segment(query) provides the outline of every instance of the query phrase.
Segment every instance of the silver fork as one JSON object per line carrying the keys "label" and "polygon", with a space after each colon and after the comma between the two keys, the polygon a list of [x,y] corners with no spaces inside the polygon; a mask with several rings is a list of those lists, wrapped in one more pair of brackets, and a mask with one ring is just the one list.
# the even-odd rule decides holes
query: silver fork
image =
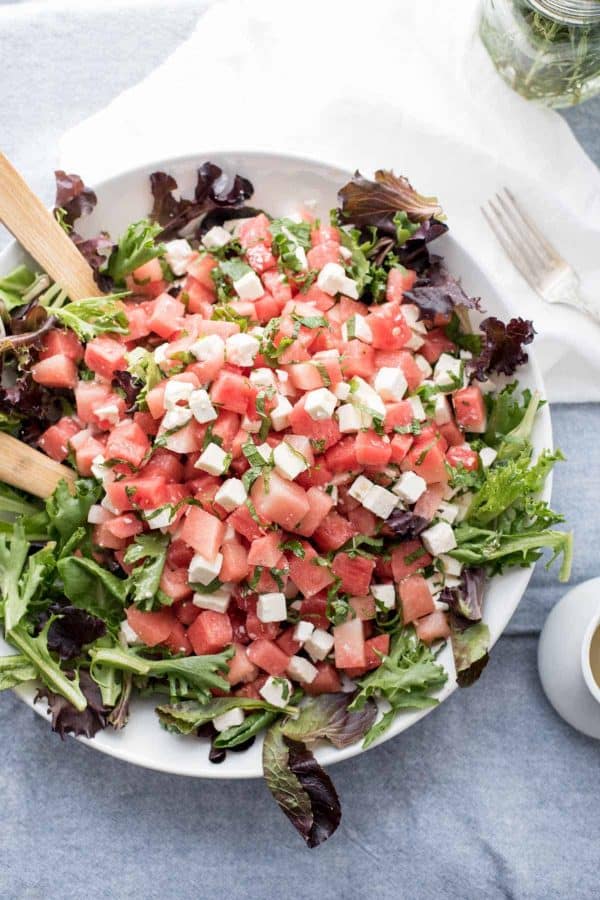
{"label": "silver fork", "polygon": [[509,189],[505,188],[488,202],[488,209],[481,207],[482,213],[510,260],[532,288],[545,301],[553,303],[563,303],[576,307],[600,322],[600,306],[594,306],[586,301],[581,294],[579,277],[573,268],[556,250],[525,211]]}

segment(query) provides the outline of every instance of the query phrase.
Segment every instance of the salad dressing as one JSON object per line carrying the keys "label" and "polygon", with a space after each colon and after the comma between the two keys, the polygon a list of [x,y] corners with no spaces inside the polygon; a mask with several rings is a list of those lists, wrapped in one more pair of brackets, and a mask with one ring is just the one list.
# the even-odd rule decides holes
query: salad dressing
{"label": "salad dressing", "polygon": [[589,657],[592,674],[596,683],[600,688],[600,625],[594,633],[590,645],[590,650]]}

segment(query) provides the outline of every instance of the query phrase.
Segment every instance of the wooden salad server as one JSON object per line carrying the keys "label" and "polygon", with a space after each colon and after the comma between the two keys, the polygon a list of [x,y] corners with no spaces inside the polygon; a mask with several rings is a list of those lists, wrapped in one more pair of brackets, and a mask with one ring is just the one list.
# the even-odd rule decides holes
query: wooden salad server
{"label": "wooden salad server", "polygon": [[[72,301],[99,295],[99,289],[94,279],[92,269],[52,214],[30,188],[4,155],[0,151],[0,220],[44,271],[62,288]],[[48,497],[62,478],[73,485],[76,475],[72,470],[52,460],[42,453],[6,434],[0,433],[0,480],[42,498]]]}

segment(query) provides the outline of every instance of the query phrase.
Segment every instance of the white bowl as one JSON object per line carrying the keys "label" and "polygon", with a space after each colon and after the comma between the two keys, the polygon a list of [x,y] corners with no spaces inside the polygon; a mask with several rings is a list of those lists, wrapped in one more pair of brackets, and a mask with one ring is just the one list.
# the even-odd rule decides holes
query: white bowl
{"label": "white bowl", "polygon": [[[127,172],[94,186],[98,196],[98,205],[91,215],[76,225],[86,238],[105,228],[115,238],[131,222],[148,214],[152,203],[148,177],[151,171],[166,170],[176,178],[183,195],[192,195],[197,166],[210,159],[228,172],[237,172],[249,178],[256,191],[249,203],[277,215],[290,214],[306,201],[316,201],[316,213],[327,219],[330,208],[336,205],[337,190],[349,179],[351,173],[316,161],[288,156],[238,152],[208,153],[162,161]],[[102,731],[92,740],[80,739],[96,749],[135,764],[174,774],[218,778],[249,778],[262,776],[260,739],[244,753],[230,753],[221,765],[208,762],[208,743],[197,738],[178,736],[166,732],[159,726],[152,700],[139,699],[133,702],[130,722],[122,732]],[[444,256],[452,273],[460,277],[468,293],[483,298],[487,312],[505,319],[515,314],[505,299],[499,296],[470,255],[449,234],[434,243],[435,252]],[[491,581],[486,594],[484,619],[490,628],[492,644],[496,642],[513,614],[526,588],[532,573],[532,569],[516,569]],[[549,409],[544,405],[538,417],[533,438],[536,450],[553,446]],[[358,743],[341,751],[327,746],[319,747],[316,754],[321,763],[329,765],[364,752]],[[396,736],[428,714],[430,710],[400,713],[380,742]],[[535,361],[530,354],[530,362],[518,372],[522,386],[543,392],[542,378]],[[28,258],[23,250],[14,242],[0,256],[0,272],[5,273]],[[17,688],[18,695],[41,715],[45,715],[44,703],[33,706],[34,687]],[[439,658],[450,673],[454,672],[451,650],[447,646]],[[452,673],[438,699],[445,700],[457,686]],[[0,639],[0,652],[9,652],[10,648]],[[543,495],[549,499],[550,485],[548,481]],[[443,204],[443,185],[438,185],[438,193]],[[435,184],[435,172],[430,181]]]}

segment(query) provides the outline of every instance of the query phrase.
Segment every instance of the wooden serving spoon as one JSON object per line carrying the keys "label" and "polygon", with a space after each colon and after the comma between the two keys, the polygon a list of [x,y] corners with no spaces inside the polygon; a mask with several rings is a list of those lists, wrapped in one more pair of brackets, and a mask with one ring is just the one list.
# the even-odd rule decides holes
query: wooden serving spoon
{"label": "wooden serving spoon", "polygon": [[[99,289],[94,279],[92,269],[51,213],[34,193],[4,155],[0,152],[0,220],[45,272],[64,289],[71,301],[99,295]],[[76,476],[73,471],[7,434],[0,433],[0,480],[42,498],[48,497],[63,478],[72,486]]]}

